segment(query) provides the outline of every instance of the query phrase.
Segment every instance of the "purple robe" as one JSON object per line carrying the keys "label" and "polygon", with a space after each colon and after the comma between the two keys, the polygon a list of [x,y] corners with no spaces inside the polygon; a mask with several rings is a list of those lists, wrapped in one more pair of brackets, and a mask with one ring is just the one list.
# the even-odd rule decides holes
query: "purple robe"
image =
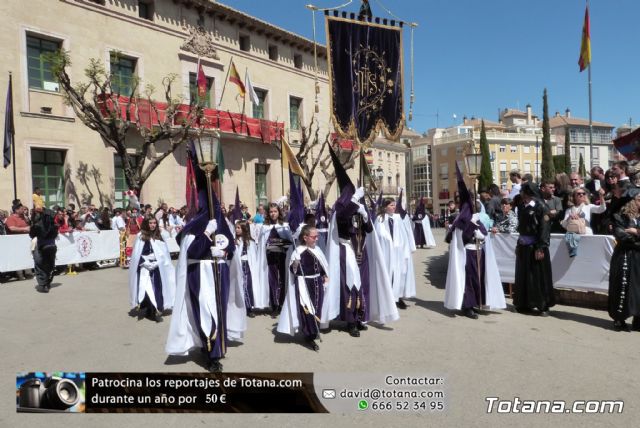
{"label": "purple robe", "polygon": [[[291,268],[291,272],[297,276],[301,275],[305,276],[305,282],[311,302],[318,317],[321,312],[324,295],[324,279],[327,274],[312,252],[304,250],[300,256],[300,264],[296,273]],[[306,313],[300,302],[300,295],[298,287],[294,287],[298,311],[298,317],[303,334],[308,338],[315,339],[319,333],[318,328],[319,321],[310,313]],[[318,275],[316,278],[306,278],[306,277]]]}
{"label": "purple robe", "polygon": [[[213,328],[218,330],[215,339],[211,344],[211,350],[207,350],[208,337],[211,337],[211,332],[203,332],[201,328],[200,317],[199,295],[200,289],[200,263],[188,264],[187,271],[187,281],[192,312],[206,354],[212,359],[224,357],[220,332],[224,332],[226,350],[228,342],[226,331],[226,321],[227,303],[229,294],[230,280],[228,267],[226,263],[218,263],[220,283],[216,285],[220,291],[221,301],[216,302],[221,311],[222,315],[220,326],[216,326],[215,320],[212,320]],[[212,260],[211,251],[212,241],[203,234],[199,234],[194,237],[194,241],[190,244],[187,250],[187,255],[188,259],[201,260]]]}
{"label": "purple robe", "polygon": [[349,239],[355,252],[360,274],[361,284],[360,291],[346,282],[346,248],[340,243],[340,312],[339,319],[348,323],[365,322],[369,317],[369,270],[367,250],[365,244],[366,233],[370,233],[374,230],[370,218],[366,223],[358,212],[359,205],[350,200],[346,200],[342,197],[335,203],[336,221],[339,239]]}
{"label": "purple robe", "polygon": [[243,286],[245,306],[248,312],[254,307],[253,288],[252,278],[251,271],[248,260],[246,260],[247,255],[248,245],[243,243],[242,248],[241,256],[242,256],[241,260],[243,280]]}
{"label": "purple robe", "polygon": [[[158,311],[164,311],[164,301],[162,291],[162,282],[159,269],[155,269],[149,272]],[[138,274],[138,282],[139,278],[140,270],[143,269],[142,265],[145,261],[141,256],[148,256],[153,253],[151,241],[145,241],[144,244],[137,270]],[[143,300],[140,304],[140,309],[150,309],[155,310],[146,292]]]}

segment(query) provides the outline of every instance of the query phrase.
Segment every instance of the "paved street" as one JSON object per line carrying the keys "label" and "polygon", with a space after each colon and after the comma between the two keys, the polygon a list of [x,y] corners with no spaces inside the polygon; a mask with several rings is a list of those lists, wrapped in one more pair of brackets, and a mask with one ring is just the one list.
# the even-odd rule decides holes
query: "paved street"
{"label": "paved street", "polygon": [[[320,352],[315,353],[295,342],[274,335],[275,322],[268,315],[250,319],[244,344],[230,349],[224,363],[224,371],[245,372],[311,371],[316,372],[418,373],[446,378],[447,409],[443,414],[377,415],[354,413],[343,415],[220,415],[208,414],[178,415],[47,415],[15,414],[15,372],[20,371],[109,371],[124,372],[203,371],[199,363],[186,359],[167,359],[163,351],[170,319],[160,324],[147,320],[138,320],[128,315],[127,271],[116,268],[83,272],[76,276],[57,276],[50,294],[37,294],[31,281],[11,282],[0,285],[0,321],[2,389],[0,427],[37,426],[126,426],[143,421],[145,426],[212,424],[217,426],[257,424],[264,426],[423,426],[431,422],[441,426],[562,426],[632,426],[640,415],[637,380],[640,374],[639,333],[617,333],[610,329],[611,322],[606,312],[566,306],[555,306],[548,319],[509,312],[484,313],[478,320],[467,319],[444,310],[443,303],[447,258],[442,229],[435,231],[438,248],[417,250],[414,256],[418,293],[398,322],[382,327],[372,327],[359,338],[351,338],[346,332],[336,331],[323,335]],[[625,400],[623,415],[560,415],[486,414],[488,395],[503,399],[590,400]]]}

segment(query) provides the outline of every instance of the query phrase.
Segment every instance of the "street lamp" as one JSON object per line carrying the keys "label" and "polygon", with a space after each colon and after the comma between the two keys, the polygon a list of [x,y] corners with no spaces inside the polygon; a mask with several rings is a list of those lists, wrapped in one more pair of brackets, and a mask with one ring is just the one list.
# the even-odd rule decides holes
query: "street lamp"
{"label": "street lamp", "polygon": [[217,157],[220,141],[220,135],[217,131],[213,131],[213,133],[202,134],[195,140],[195,149],[198,165],[206,174],[207,191],[210,219],[214,219],[214,213],[212,196],[211,177],[213,171],[217,165]]}
{"label": "street lamp", "polygon": [[465,158],[468,175],[469,175],[473,182],[473,188],[475,193],[474,198],[477,197],[477,179],[480,175],[482,160],[482,153],[474,153],[473,148],[469,153],[465,154]]}

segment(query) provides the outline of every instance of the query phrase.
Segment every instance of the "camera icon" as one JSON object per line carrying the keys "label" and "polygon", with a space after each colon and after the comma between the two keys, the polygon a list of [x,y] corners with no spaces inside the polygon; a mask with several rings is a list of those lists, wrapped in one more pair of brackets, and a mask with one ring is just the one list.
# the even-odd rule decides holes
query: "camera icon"
{"label": "camera icon", "polygon": [[19,393],[19,410],[35,409],[65,410],[77,404],[80,400],[80,392],[75,383],[70,380],[57,377],[49,377],[45,381],[35,378],[30,379],[26,381],[20,386]]}

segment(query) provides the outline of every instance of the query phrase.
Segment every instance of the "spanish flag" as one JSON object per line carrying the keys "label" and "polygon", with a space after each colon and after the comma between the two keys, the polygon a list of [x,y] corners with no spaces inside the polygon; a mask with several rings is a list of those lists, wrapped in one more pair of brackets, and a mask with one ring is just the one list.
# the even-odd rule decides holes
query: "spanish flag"
{"label": "spanish flag", "polygon": [[246,90],[245,89],[244,83],[242,81],[233,61],[231,61],[231,67],[229,75],[229,81],[237,85],[241,96],[244,98]]}
{"label": "spanish flag", "polygon": [[590,64],[591,59],[590,36],[590,24],[588,7],[587,5],[585,12],[585,16],[582,34],[582,39],[581,44],[580,55],[578,63],[580,68],[580,72],[584,71]]}
{"label": "spanish flag", "polygon": [[306,177],[291,148],[283,136],[282,135],[281,142],[282,167],[287,169],[294,174],[302,177]]}

